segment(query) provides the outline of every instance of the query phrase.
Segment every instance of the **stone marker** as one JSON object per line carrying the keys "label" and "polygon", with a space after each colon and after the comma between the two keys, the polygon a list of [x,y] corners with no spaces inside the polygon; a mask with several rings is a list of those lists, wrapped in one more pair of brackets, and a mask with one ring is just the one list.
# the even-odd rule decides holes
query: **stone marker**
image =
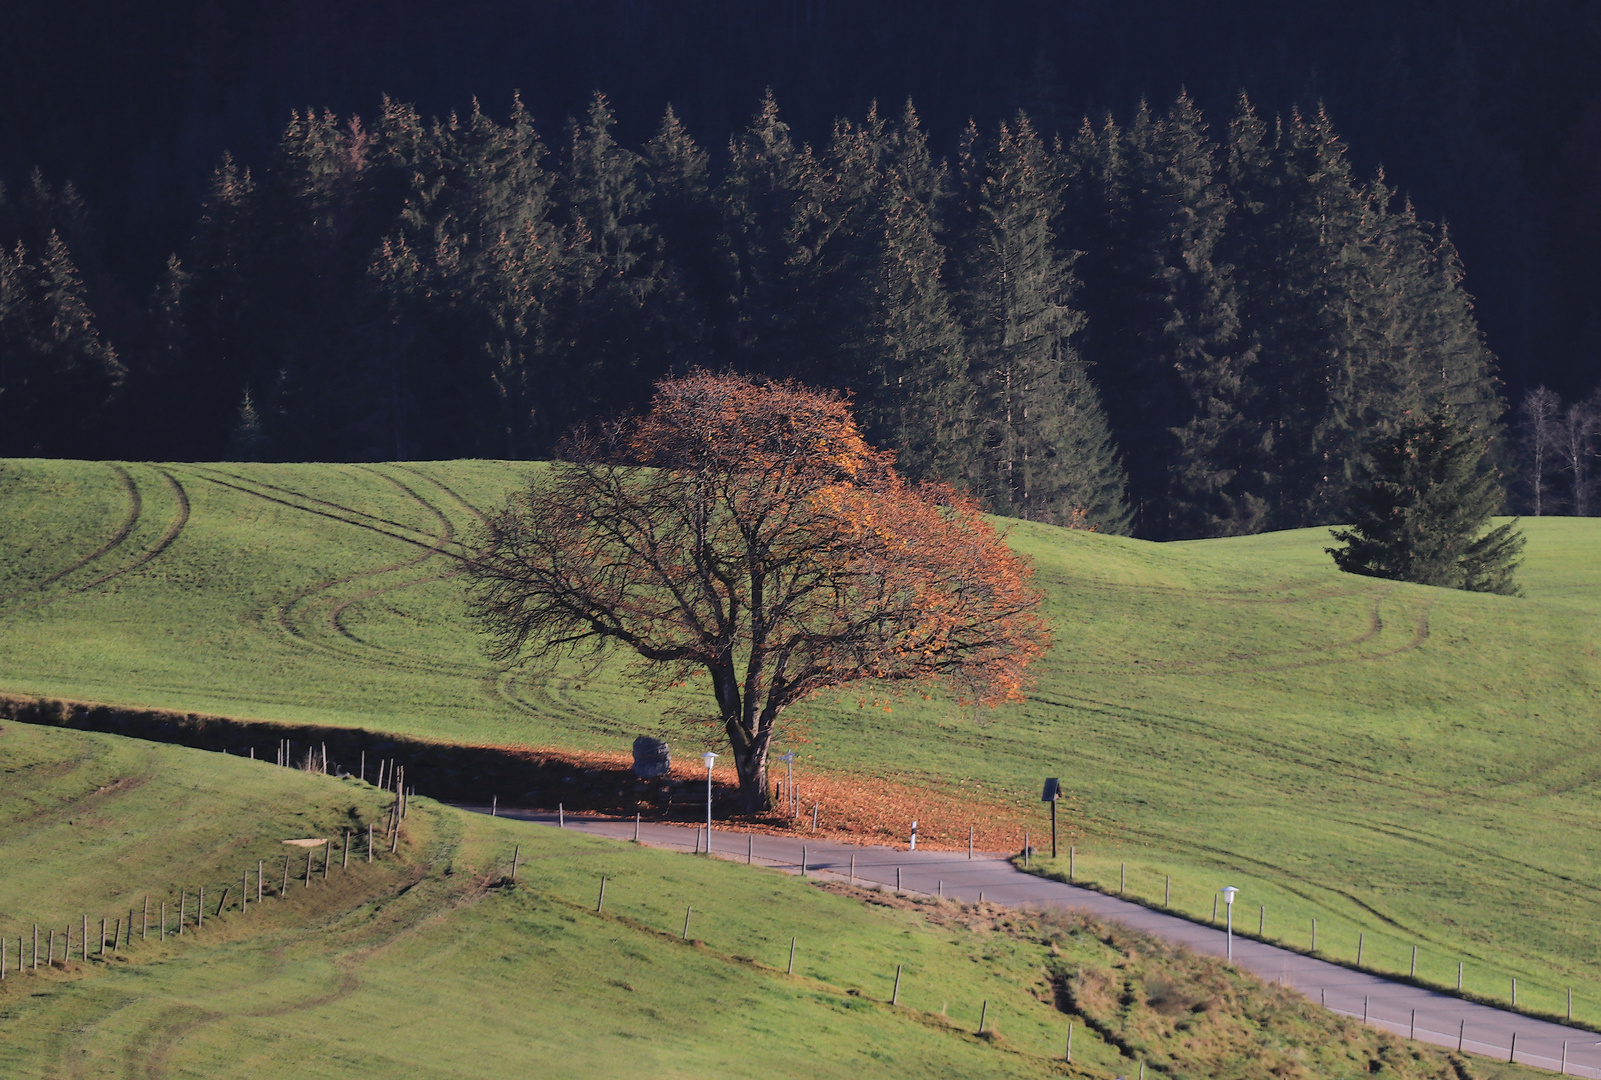
{"label": "stone marker", "polygon": [[633,740],[633,773],[640,779],[653,779],[670,773],[671,761],[669,746],[665,741],[642,735]]}

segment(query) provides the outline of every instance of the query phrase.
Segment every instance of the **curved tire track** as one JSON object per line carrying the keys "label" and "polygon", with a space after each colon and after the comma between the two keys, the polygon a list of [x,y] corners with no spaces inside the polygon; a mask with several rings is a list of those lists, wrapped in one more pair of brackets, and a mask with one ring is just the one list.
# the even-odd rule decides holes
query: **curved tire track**
{"label": "curved tire track", "polygon": [[[371,597],[455,576],[461,568],[372,589],[331,607],[324,618],[329,629],[339,639],[360,647],[355,649],[341,648],[308,632],[310,625],[299,618],[298,613],[319,596],[352,582],[415,567],[438,554],[464,562],[464,557],[446,549],[455,542],[455,526],[439,507],[406,483],[373,467],[360,469],[393,485],[408,499],[422,507],[435,518],[439,528],[425,549],[411,558],[321,581],[299,591],[279,608],[276,620],[281,630],[294,641],[332,656],[404,671],[424,670],[446,675],[474,674],[479,669],[458,667],[427,657],[386,649],[363,640],[343,627],[340,619],[351,606]],[[397,535],[358,521],[347,521],[325,511],[307,511],[423,546],[419,541]],[[258,497],[289,506],[285,500],[252,492]],[[280,492],[299,498],[298,493],[279,488]],[[314,500],[325,506],[337,506],[324,500]]]}
{"label": "curved tire track", "polygon": [[[411,531],[413,527],[403,522],[362,511],[347,505],[319,498],[298,490],[271,483],[235,472],[229,472],[212,467],[205,467],[205,471],[215,473],[241,484],[246,484],[276,492],[282,495],[380,524]],[[369,468],[358,467],[370,472],[375,471]]]}
{"label": "curved tire track", "polygon": [[[488,896],[492,876],[463,875],[459,884],[447,886],[440,897],[425,899],[396,925],[383,929],[381,938],[329,959],[339,973],[338,983],[330,989],[317,992],[295,1001],[271,1005],[263,1008],[222,1011],[208,1010],[197,1015],[191,1010],[186,1011],[184,1021],[164,1025],[137,1055],[147,1080],[161,1080],[167,1075],[170,1059],[183,1038],[205,1025],[227,1020],[279,1018],[329,1005],[350,997],[364,986],[361,970],[366,963],[416,933],[426,923],[443,914],[456,911]],[[428,877],[426,865],[415,867],[391,888],[390,901],[418,895],[415,888]],[[459,843],[451,845],[445,853],[447,860],[459,853]],[[348,919],[358,908],[340,916]]]}
{"label": "curved tire track", "polygon": [[[338,653],[325,643],[314,641],[296,625],[295,611],[314,596],[351,582],[416,566],[437,554],[448,554],[443,548],[453,540],[454,531],[447,518],[400,482],[374,472],[378,476],[388,480],[406,495],[427,508],[440,520],[441,528],[427,544],[358,522],[345,521],[344,523],[378,532],[424,548],[421,552],[410,558],[320,581],[296,593],[284,604],[280,606],[277,621],[282,630],[297,640]],[[344,521],[334,515],[313,510],[308,512]],[[275,502],[280,500],[257,495]]]}
{"label": "curved tire track", "polygon": [[1339,641],[1322,644],[1301,646],[1271,653],[1261,652],[1256,653],[1236,652],[1224,656],[1168,660],[1160,658],[1128,661],[1079,664],[1063,669],[1066,674],[1102,675],[1112,673],[1142,673],[1152,671],[1190,673],[1196,669],[1268,658],[1272,656],[1291,656],[1331,652],[1338,649],[1354,647],[1372,640],[1382,632],[1384,624],[1379,607],[1393,590],[1385,590],[1373,598],[1367,628],[1353,636]]}
{"label": "curved tire track", "polygon": [[[317,582],[293,594],[279,606],[274,620],[286,637],[305,646],[345,658],[372,662],[372,658],[338,649],[305,633],[297,624],[296,612],[314,597],[350,582],[415,566],[437,554],[462,561],[464,557],[446,549],[454,541],[454,528],[447,516],[405,484],[373,468],[362,469],[394,485],[409,499],[424,507],[439,523],[439,530],[426,542],[371,523],[376,521],[411,531],[413,527],[284,487],[221,471],[190,466],[201,479],[252,498],[373,532],[424,549],[413,557]],[[266,494],[247,485],[266,488],[279,494]],[[317,505],[307,507],[290,500],[300,500]],[[418,581],[430,580],[447,575],[432,575]]]}
{"label": "curved tire track", "polygon": [[105,463],[121,480],[128,502],[128,510],[117,530],[100,547],[59,571],[0,596],[0,605],[24,593],[41,590],[82,568],[102,558],[125,542],[132,533],[142,513],[142,499],[137,484],[130,473],[117,463]]}
{"label": "curved tire track", "polygon": [[[296,494],[291,496],[337,508],[343,513],[351,516],[347,518],[328,510],[320,510],[260,492],[230,480],[219,479],[196,467],[189,467],[203,480],[257,499],[273,503],[295,511],[322,517],[357,528],[365,529],[404,543],[427,549],[428,554],[436,553],[433,542],[421,540],[368,522],[350,518],[371,517],[351,508]],[[436,552],[464,562],[464,556],[452,552],[440,550]],[[397,528],[410,529],[410,525],[396,525]]]}
{"label": "curved tire track", "polygon": [[[369,590],[347,599],[330,609],[327,618],[329,628],[340,637],[373,653],[382,654],[387,660],[381,660],[367,655],[364,659],[402,670],[425,670],[448,675],[475,675],[483,670],[482,665],[445,661],[426,655],[380,645],[361,637],[345,625],[344,617],[351,608],[377,597],[422,585],[448,580],[461,574],[465,566],[451,570]],[[394,468],[428,482],[459,504],[482,524],[487,524],[487,516],[443,482],[414,468],[396,465]],[[411,496],[423,504],[454,534],[454,528],[442,511],[411,488],[399,485]],[[365,470],[398,484],[393,478],[372,468]]]}
{"label": "curved tire track", "polygon": [[25,605],[12,609],[13,613],[40,609],[63,599],[84,594],[92,589],[147,565],[168,549],[186,527],[191,513],[191,505],[186,492],[181,483],[166,469],[157,470],[167,483],[177,503],[177,514],[164,533],[154,544],[133,560],[81,584]]}
{"label": "curved tire track", "polygon": [[423,479],[437,487],[462,507],[465,511],[478,520],[480,524],[486,525],[490,522],[488,515],[455,490],[436,477],[411,466],[394,463],[391,467],[400,471],[406,472]]}
{"label": "curved tire track", "polygon": [[1414,651],[1426,641],[1430,633],[1429,614],[1433,604],[1427,600],[1417,618],[1412,638],[1404,644],[1388,650],[1350,657],[1329,658],[1282,665],[1242,669],[1222,673],[1229,674],[1283,671],[1311,667],[1382,660]]}
{"label": "curved tire track", "polygon": [[187,525],[192,509],[186,490],[173,474],[164,469],[157,469],[169,486],[177,502],[178,514],[156,543],[137,559],[117,569],[104,574],[77,588],[74,592],[85,591],[146,565],[167,550]]}

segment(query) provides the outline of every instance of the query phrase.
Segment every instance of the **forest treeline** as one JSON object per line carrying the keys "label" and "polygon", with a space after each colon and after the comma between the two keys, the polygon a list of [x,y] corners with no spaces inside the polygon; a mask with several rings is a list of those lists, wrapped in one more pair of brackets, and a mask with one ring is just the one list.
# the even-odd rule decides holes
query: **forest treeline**
{"label": "forest treeline", "polygon": [[1232,116],[1210,125],[1188,96],[1047,138],[1024,113],[984,130],[971,124],[953,155],[935,154],[913,108],[840,120],[824,144],[795,139],[770,94],[747,127],[713,153],[669,111],[644,145],[623,145],[605,97],[548,142],[518,102],[501,121],[480,110],[433,120],[394,100],[371,118],[295,113],[268,168],[249,170],[227,159],[217,169],[189,243],[171,259],[136,342],[109,342],[89,301],[74,253],[93,250],[92,224],[73,190],[41,179],[0,199],[0,454],[81,455],[114,430],[122,453],[156,457],[350,460],[548,454],[570,427],[641,406],[655,378],[695,367],[737,370],[850,391],[863,427],[912,474],[968,487],[1000,514],[1160,538],[1229,534],[1342,520],[1368,443],[1409,415],[1445,406],[1492,444],[1505,410],[1452,240],[1377,176],[1357,176],[1327,114],[1258,115],[1243,94]]}

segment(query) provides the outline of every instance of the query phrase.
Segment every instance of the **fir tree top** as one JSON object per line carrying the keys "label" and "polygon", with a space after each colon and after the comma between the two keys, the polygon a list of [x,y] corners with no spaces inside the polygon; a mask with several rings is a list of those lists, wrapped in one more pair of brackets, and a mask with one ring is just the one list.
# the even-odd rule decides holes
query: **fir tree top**
{"label": "fir tree top", "polygon": [[1343,571],[1470,591],[1516,594],[1513,576],[1525,540],[1513,521],[1480,534],[1503,499],[1496,477],[1484,462],[1484,446],[1443,409],[1420,419],[1411,419],[1394,435],[1378,440],[1369,448],[1370,461],[1353,498],[1356,519],[1351,527],[1330,531],[1345,547],[1326,549]]}

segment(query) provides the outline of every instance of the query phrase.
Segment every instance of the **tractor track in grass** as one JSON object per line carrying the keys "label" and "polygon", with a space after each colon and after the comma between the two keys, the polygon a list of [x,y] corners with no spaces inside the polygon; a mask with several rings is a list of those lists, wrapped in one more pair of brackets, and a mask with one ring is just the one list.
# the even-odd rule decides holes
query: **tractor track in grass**
{"label": "tractor track in grass", "polygon": [[[81,584],[75,585],[37,600],[12,608],[8,615],[40,609],[63,599],[80,595],[147,565],[167,550],[187,526],[192,508],[186,489],[171,472],[159,467],[155,470],[164,479],[176,502],[178,512],[161,537],[134,559]],[[91,564],[85,561],[78,569]]]}
{"label": "tractor track in grass", "polygon": [[[1224,730],[1221,734],[1217,725],[1205,719],[1181,714],[1135,709],[1116,703],[1086,697],[1044,696],[1035,691],[1028,699],[1050,706],[1094,712],[1118,720],[1135,720],[1172,733],[1178,737],[1208,744],[1230,755],[1241,753],[1238,732]],[[1395,776],[1352,765],[1349,760],[1331,755],[1313,756],[1302,747],[1255,734],[1250,741],[1250,756],[1277,763],[1293,771],[1309,770],[1314,775],[1327,775],[1358,783],[1396,788]],[[1456,790],[1435,786],[1415,786],[1405,789],[1418,796],[1436,798],[1455,795]]]}
{"label": "tractor track in grass", "polygon": [[[1280,766],[1283,771],[1313,776],[1337,778],[1353,785],[1407,794],[1420,801],[1460,803],[1463,789],[1363,767],[1340,755],[1312,756],[1303,749],[1259,735],[1252,735],[1249,753],[1250,758]],[[1237,731],[1232,738],[1219,734],[1210,722],[1184,716],[1133,711],[1109,703],[1083,698],[1068,706],[1119,719],[1136,720],[1175,738],[1205,744],[1218,752],[1218,757],[1237,758],[1242,753]],[[1155,775],[1166,775],[1166,770],[1157,768]],[[1126,753],[1119,761],[1128,762]],[[1170,777],[1168,783],[1181,782]]]}
{"label": "tractor track in grass", "polygon": [[[1565,792],[1590,781],[1601,769],[1589,769],[1581,779],[1529,794],[1502,793],[1496,789],[1515,783],[1526,783],[1542,773],[1571,762],[1576,757],[1593,757],[1601,753],[1601,743],[1590,744],[1570,751],[1520,775],[1471,787],[1447,786],[1389,772],[1363,770],[1338,757],[1311,758],[1302,750],[1260,735],[1252,738],[1252,756],[1279,764],[1288,769],[1334,777],[1365,786],[1381,786],[1390,791],[1407,794],[1423,805],[1462,805],[1465,796],[1506,806]],[[1109,716],[1133,719],[1179,736],[1225,749],[1237,746],[1227,737],[1217,734],[1209,723],[1188,716],[1122,709],[1114,704],[1086,698],[1065,701],[1034,698],[1052,705],[1085,709]],[[1419,830],[1408,832],[1395,825],[1377,826],[1365,821],[1353,820],[1340,822],[1353,828],[1390,833],[1396,838],[1433,846],[1442,854],[1459,850],[1450,841]],[[1576,814],[1561,817],[1577,830],[1593,828],[1593,819]],[[1565,874],[1543,871],[1588,893],[1594,890],[1582,881]],[[1133,833],[1125,825],[1108,826],[1110,832]],[[1139,833],[1155,841],[1160,833]],[[1514,865],[1522,865],[1518,859],[1508,859]]]}
{"label": "tractor track in grass", "polygon": [[0,605],[26,593],[41,590],[82,568],[105,556],[125,542],[132,533],[142,513],[142,498],[136,482],[128,471],[119,464],[107,462],[107,467],[113,471],[123,486],[128,506],[125,516],[117,529],[100,547],[77,560],[68,566],[34,582],[29,583],[0,596]]}
{"label": "tractor track in grass", "polygon": [[[346,628],[342,619],[352,607],[374,597],[459,576],[465,568],[466,556],[450,550],[451,545],[459,546],[454,523],[437,505],[406,482],[368,465],[356,469],[383,480],[436,519],[437,529],[427,543],[380,530],[376,530],[424,549],[410,558],[324,580],[299,591],[278,608],[275,623],[290,640],[332,656],[398,671],[474,676],[483,670],[483,666],[444,661],[430,656],[391,649],[367,641]],[[459,561],[454,568],[367,590],[331,606],[320,620],[334,641],[309,632],[318,620],[300,617],[307,607],[334,590],[357,581],[420,566],[437,555]],[[415,528],[277,485],[264,485],[286,498],[251,492],[258,498],[362,527],[373,528],[361,522],[349,521],[328,512],[295,506],[286,499],[301,499],[327,508],[421,532]],[[401,470],[433,484],[481,520],[484,516],[448,486],[414,469]],[[248,478],[233,476],[242,482],[255,483]],[[345,642],[356,648],[341,648]]]}
{"label": "tractor track in grass", "polygon": [[192,510],[187,491],[173,474],[165,469],[158,468],[157,472],[164,478],[177,502],[178,514],[154,545],[132,562],[100,576],[76,588],[73,592],[82,592],[128,573],[149,563],[166,551],[187,526]]}
{"label": "tractor track in grass", "polygon": [[1434,602],[1430,600],[1425,602],[1416,619],[1412,637],[1406,643],[1388,650],[1351,657],[1327,658],[1280,665],[1242,669],[1223,673],[1230,674],[1247,674],[1257,672],[1277,672],[1305,668],[1381,660],[1405,654],[1417,650],[1428,639],[1430,632],[1429,615]]}
{"label": "tractor track in grass", "polygon": [[478,520],[481,525],[488,526],[489,516],[454,489],[436,477],[411,466],[395,463],[390,466],[399,471],[406,472],[423,479],[437,487],[457,503],[469,514]]}
{"label": "tractor track in grass", "polygon": [[[8,814],[8,826],[17,830],[34,822],[42,827],[56,824],[92,810],[102,804],[139,789],[153,779],[156,773],[150,754],[145,753],[144,768],[63,800],[37,806],[29,811]],[[53,778],[69,776],[84,765],[85,759],[62,760],[60,768],[53,768],[43,774],[30,773],[23,779],[32,779],[41,775]]]}
{"label": "tractor track in grass", "polygon": [[[191,466],[221,475],[234,483],[251,485],[303,502],[362,519],[367,523],[420,533],[424,531],[404,522],[360,510],[348,505],[320,498],[299,490],[272,483],[239,473],[206,466]],[[393,482],[391,478],[370,466],[350,466],[355,470],[370,473]],[[264,496],[257,492],[250,492],[258,497],[277,502],[283,501],[270,496]],[[302,506],[293,507],[311,513],[319,512]],[[346,521],[347,524],[362,525],[363,521]]]}
{"label": "tractor track in grass", "polygon": [[[314,596],[350,582],[415,566],[437,555],[460,560],[462,556],[447,549],[454,540],[454,528],[446,515],[404,483],[375,469],[362,467],[363,471],[384,480],[399,490],[406,498],[422,507],[436,519],[439,528],[426,542],[371,523],[376,522],[412,532],[423,532],[412,526],[288,488],[220,470],[197,470],[202,479],[253,498],[374,532],[422,549],[413,557],[317,582],[299,591],[279,606],[275,621],[284,634],[293,640],[348,658],[350,654],[313,639],[296,625],[295,612]],[[266,494],[244,485],[262,487],[278,494]],[[435,580],[449,575],[441,574],[421,578],[417,581]],[[311,506],[300,505],[292,500],[315,504]],[[212,471],[227,479],[218,479]]]}
{"label": "tractor track in grass", "polygon": [[[1592,898],[1601,893],[1601,886],[1585,882],[1574,876],[1506,854],[1480,849],[1475,854],[1475,862],[1482,865],[1486,858],[1494,859],[1512,868],[1506,875],[1508,879],[1525,885],[1534,877],[1545,878],[1545,887],[1570,895]],[[1450,859],[1463,857],[1461,843],[1392,822],[1371,822],[1331,818],[1350,828],[1370,832],[1420,847]]]}
{"label": "tractor track in grass", "polygon": [[604,713],[578,705],[561,696],[550,688],[550,679],[546,680],[533,698],[518,691],[537,673],[526,669],[501,668],[490,673],[485,679],[486,687],[493,696],[525,715],[538,717],[563,716],[582,722],[597,731],[614,736],[625,737],[635,732],[634,725],[619,723]]}
{"label": "tractor track in grass", "polygon": [[[418,566],[437,555],[457,557],[445,550],[454,540],[454,526],[443,513],[405,484],[376,470],[366,469],[371,474],[387,481],[404,495],[434,516],[439,528],[427,546],[413,539],[396,537],[423,549],[409,558],[317,582],[292,595],[285,603],[279,605],[275,621],[281,630],[292,640],[327,653],[364,662],[383,662],[363,651],[353,652],[314,637],[301,626],[298,613],[315,598],[326,594],[342,585]],[[337,636],[338,628],[331,613],[325,619]],[[435,574],[418,580],[436,580],[444,575]],[[417,665],[405,665],[414,671]]]}
{"label": "tractor track in grass", "polygon": [[[463,874],[459,883],[446,885],[440,895],[424,899],[415,890],[429,878],[426,864],[411,867],[380,902],[380,907],[392,917],[396,903],[420,900],[412,910],[402,912],[398,922],[381,927],[379,939],[360,943],[328,959],[338,974],[337,984],[296,1000],[254,1009],[207,1010],[199,1015],[188,1012],[190,1022],[163,1025],[158,1036],[140,1048],[130,1048],[140,1060],[142,1075],[151,1080],[166,1078],[173,1054],[186,1036],[207,1025],[225,1021],[277,1019],[324,1007],[349,998],[366,985],[361,969],[370,961],[421,931],[427,923],[489,897],[497,874]],[[459,836],[431,861],[451,861],[459,852]],[[339,924],[359,911],[361,905],[336,917],[328,927],[337,933]],[[370,938],[375,930],[365,927],[356,933]],[[281,946],[273,952],[281,956],[289,946]]]}
{"label": "tractor track in grass", "polygon": [[[340,602],[329,610],[327,617],[329,629],[340,637],[369,651],[403,663],[388,666],[404,666],[407,670],[424,669],[442,674],[477,675],[483,671],[483,665],[446,661],[416,653],[380,645],[361,637],[345,625],[344,616],[352,608],[374,598],[414,587],[448,580],[460,576],[465,570],[465,564],[451,570],[369,590]],[[444,483],[415,469],[400,468],[405,472],[431,483],[457,502],[483,524],[487,524],[487,517]],[[442,521],[449,522],[438,509],[429,504]]]}
{"label": "tractor track in grass", "polygon": [[[1415,939],[1440,944],[1423,930],[1410,926],[1343,888],[1316,881],[1277,863],[1243,854],[1235,850],[1190,839],[1185,843],[1188,850],[1210,854],[1219,864],[1230,865],[1273,881],[1293,894],[1315,905],[1319,903],[1312,890],[1339,897],[1378,921],[1387,928]],[[1150,842],[1171,842],[1171,838],[1143,829],[1119,830],[1129,837],[1141,837]],[[1295,882],[1302,888],[1292,888],[1284,884],[1285,880]]]}
{"label": "tractor track in grass", "polygon": [[1393,590],[1386,589],[1373,596],[1366,628],[1351,637],[1339,641],[1267,652],[1252,653],[1232,652],[1223,656],[1179,659],[1143,658],[1133,661],[1108,661],[1075,664],[1061,670],[1068,674],[1136,673],[1145,671],[1190,672],[1196,669],[1260,659],[1330,652],[1362,645],[1376,638],[1385,628],[1380,609],[1383,602],[1389,598]]}
{"label": "tractor track in grass", "polygon": [[[189,466],[201,479],[251,497],[276,504],[292,510],[325,518],[345,525],[370,531],[404,543],[426,549],[429,554],[439,553],[453,559],[464,560],[464,556],[454,552],[435,549],[432,541],[426,541],[372,523],[373,517],[355,509],[307,496],[302,496],[271,485],[257,485],[284,492],[292,497],[336,508],[349,516],[343,516],[330,510],[321,510],[251,489],[244,484],[255,484],[255,481],[225,473],[219,474],[230,479],[219,479],[198,466]],[[385,521],[385,524],[395,524],[395,528],[423,533],[411,526]],[[364,517],[372,519],[368,521],[356,520]]]}
{"label": "tractor track in grass", "polygon": [[1540,777],[1572,766],[1576,760],[1586,758],[1601,759],[1601,742],[1591,742],[1581,747],[1571,748],[1511,775],[1463,787],[1463,792],[1510,802],[1566,794],[1601,780],[1601,762],[1586,768],[1575,778],[1544,787],[1527,795],[1511,794],[1499,795],[1499,790],[1523,784],[1534,784]]}
{"label": "tractor track in grass", "polygon": [[[1343,583],[1323,586],[1302,594],[1290,595],[1293,585],[1287,583],[1276,585],[1269,584],[1253,590],[1227,590],[1205,591],[1174,586],[1086,580],[1067,576],[1049,578],[1042,573],[1039,577],[1069,594],[1075,591],[1093,591],[1121,594],[1140,593],[1188,601],[1208,601],[1228,603],[1289,606],[1313,601],[1364,595],[1372,589],[1369,585]],[[1284,595],[1261,595],[1280,589]]]}
{"label": "tractor track in grass", "polygon": [[[1414,925],[1385,911],[1347,889],[1314,879],[1277,863],[1246,855],[1229,848],[1201,843],[1191,838],[1185,842],[1186,850],[1210,854],[1217,864],[1257,875],[1314,907],[1330,907],[1327,897],[1337,897],[1378,922],[1407,942],[1428,945],[1480,963],[1505,965],[1506,961],[1487,956],[1473,948],[1472,938],[1458,937],[1447,941],[1431,933],[1433,923]],[[1554,879],[1566,895],[1591,900],[1598,888],[1503,855],[1494,855],[1497,860],[1508,865],[1507,878],[1525,880],[1516,871],[1533,871]],[[1363,821],[1340,821],[1351,828],[1382,833],[1446,855],[1460,855],[1460,846],[1445,842],[1429,843]],[[1170,850],[1172,838],[1148,829],[1120,829],[1127,838],[1141,838],[1157,850]],[[1253,939],[1257,936],[1236,928],[1236,933]],[[1115,896],[1103,886],[1095,884],[1096,889]]]}
{"label": "tractor track in grass", "polygon": [[1429,615],[1434,601],[1426,599],[1414,622],[1412,635],[1406,642],[1389,649],[1346,656],[1316,656],[1283,662],[1250,663],[1257,660],[1274,661],[1280,658],[1334,652],[1341,649],[1356,648],[1377,638],[1385,628],[1380,609],[1383,601],[1389,598],[1393,590],[1386,590],[1374,599],[1367,629],[1353,637],[1337,642],[1276,652],[1240,653],[1228,657],[1178,660],[1146,659],[1124,662],[1072,665],[1061,670],[1066,674],[1098,675],[1151,672],[1210,677],[1280,672],[1316,667],[1356,664],[1382,660],[1405,654],[1420,648],[1430,635]]}
{"label": "tractor track in grass", "polygon": [[[450,549],[461,546],[449,516],[410,484],[370,465],[355,468],[387,482],[435,518],[438,528],[426,541],[393,530],[427,534],[415,526],[241,474],[212,469],[202,471],[202,478],[252,497],[370,531],[423,548],[415,557],[316,582],[296,593],[280,606],[274,620],[285,636],[297,643],[337,657],[408,672],[421,670],[444,675],[478,675],[482,666],[442,661],[432,657],[379,646],[350,631],[342,619],[352,607],[374,597],[459,576],[472,554]],[[353,582],[418,566],[438,554],[458,562],[452,569],[369,590],[334,605],[323,620],[331,637],[358,647],[350,650],[308,632],[311,624],[298,614],[318,597]],[[445,483],[416,469],[395,466],[400,471],[428,482],[459,504],[481,523],[487,523],[486,515]]]}

